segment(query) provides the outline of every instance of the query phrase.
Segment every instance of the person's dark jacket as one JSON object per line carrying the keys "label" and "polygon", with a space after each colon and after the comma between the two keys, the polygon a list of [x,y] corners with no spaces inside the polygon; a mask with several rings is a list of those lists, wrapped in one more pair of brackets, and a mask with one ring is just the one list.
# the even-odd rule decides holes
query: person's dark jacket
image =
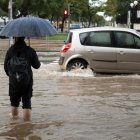
{"label": "person's dark jacket", "polygon": [[36,69],[38,69],[40,66],[41,65],[39,59],[38,61],[38,57],[35,50],[32,48],[26,45],[26,44],[24,41],[19,43],[17,42],[12,46],[10,47],[6,54],[5,60],[4,63],[4,69],[7,75],[8,75],[8,70],[7,63],[12,56],[16,54],[15,53],[19,55],[20,55],[24,54],[29,64],[29,71],[31,75],[31,76],[33,80],[33,75],[32,71],[31,66]]}

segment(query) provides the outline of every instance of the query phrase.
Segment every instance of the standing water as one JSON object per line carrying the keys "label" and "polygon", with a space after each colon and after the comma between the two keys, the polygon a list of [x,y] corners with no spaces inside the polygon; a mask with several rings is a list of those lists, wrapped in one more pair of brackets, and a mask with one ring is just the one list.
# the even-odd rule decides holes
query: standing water
{"label": "standing water", "polygon": [[[32,120],[29,122],[24,122],[22,119],[22,111],[20,108],[20,115],[18,120],[11,120],[9,116],[10,107],[8,93],[8,78],[5,74],[3,69],[3,65],[0,65],[0,106],[0,140],[139,140],[140,138],[140,75],[94,75],[90,69],[84,70],[79,70],[71,72],[61,72],[57,63],[57,61],[54,62],[53,63],[50,56],[50,61],[45,62],[44,57],[40,56],[42,63],[40,70],[33,70],[34,74],[34,95],[32,99]],[[56,55],[54,60],[58,59]]]}

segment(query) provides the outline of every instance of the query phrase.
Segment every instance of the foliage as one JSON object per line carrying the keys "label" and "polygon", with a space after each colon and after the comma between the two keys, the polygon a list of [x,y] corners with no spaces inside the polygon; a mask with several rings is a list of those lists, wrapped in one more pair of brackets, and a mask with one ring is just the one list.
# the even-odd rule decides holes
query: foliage
{"label": "foliage", "polygon": [[[64,18],[63,11],[68,8],[68,4],[74,4],[73,14],[72,12],[71,16],[70,14],[71,20],[78,22],[87,23],[86,26],[90,26],[92,24],[99,23],[103,21],[103,18],[98,16],[97,13],[97,12],[101,10],[101,6],[97,6],[95,5],[96,3],[101,4],[101,1],[99,0],[90,0],[90,3],[89,0],[81,0],[77,2],[77,0],[13,0],[13,18],[16,18],[24,16],[33,15],[48,19],[52,22],[53,21],[58,23],[58,22],[62,21],[62,23],[64,23],[66,19]],[[1,17],[8,16],[8,4],[9,0],[0,0],[0,15]]]}
{"label": "foliage", "polygon": [[[96,6],[97,2],[99,4],[101,4],[101,1],[99,0],[91,0],[89,3],[89,0],[82,0],[77,2],[77,0],[69,0],[70,3],[74,4],[74,11],[72,15],[71,14],[72,19],[76,20],[76,19],[84,24],[85,27],[87,27],[91,26],[91,24],[97,23],[97,24],[101,22],[99,21],[103,21],[103,17],[98,18],[100,17],[97,14],[98,11],[100,11],[100,7]],[[80,18],[77,18],[78,17]]]}
{"label": "foliage", "polygon": [[[115,19],[116,21],[116,17],[125,15],[125,19],[127,15],[127,13],[130,9],[131,8],[130,5],[131,2],[134,2],[134,0],[124,0],[126,1],[122,0],[107,0],[106,4],[102,7],[103,11],[104,9],[105,15],[112,16],[114,21]],[[138,8],[140,8],[140,5],[138,5]]]}
{"label": "foliage", "polygon": [[8,0],[0,0],[0,17],[7,16],[8,16],[8,5],[7,7],[8,4]]}

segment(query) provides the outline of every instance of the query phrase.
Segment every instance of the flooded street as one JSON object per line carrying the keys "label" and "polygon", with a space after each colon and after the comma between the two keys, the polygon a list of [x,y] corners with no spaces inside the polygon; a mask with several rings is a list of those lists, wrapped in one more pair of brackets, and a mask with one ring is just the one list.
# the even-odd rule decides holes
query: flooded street
{"label": "flooded street", "polygon": [[0,125],[0,140],[140,140],[140,75],[94,75],[90,69],[85,70],[81,70],[73,72],[61,72],[57,63],[58,55],[51,57],[51,53],[49,59],[45,64],[45,57],[39,54],[42,62],[41,68],[38,70],[34,70],[34,95],[32,99],[32,120],[29,122],[24,122],[22,119],[22,110],[20,110],[20,116],[18,120],[11,120],[9,116],[10,107],[9,103],[8,90],[8,78],[5,74],[3,69],[3,65],[0,65]]}

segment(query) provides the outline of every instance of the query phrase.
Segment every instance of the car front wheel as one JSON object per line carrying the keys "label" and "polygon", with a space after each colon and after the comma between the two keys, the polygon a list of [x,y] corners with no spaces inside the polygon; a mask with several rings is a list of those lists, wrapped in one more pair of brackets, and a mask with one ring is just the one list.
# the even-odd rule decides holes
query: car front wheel
{"label": "car front wheel", "polygon": [[68,71],[80,69],[86,69],[87,67],[87,63],[83,60],[76,60],[72,61],[68,64],[67,69]]}

